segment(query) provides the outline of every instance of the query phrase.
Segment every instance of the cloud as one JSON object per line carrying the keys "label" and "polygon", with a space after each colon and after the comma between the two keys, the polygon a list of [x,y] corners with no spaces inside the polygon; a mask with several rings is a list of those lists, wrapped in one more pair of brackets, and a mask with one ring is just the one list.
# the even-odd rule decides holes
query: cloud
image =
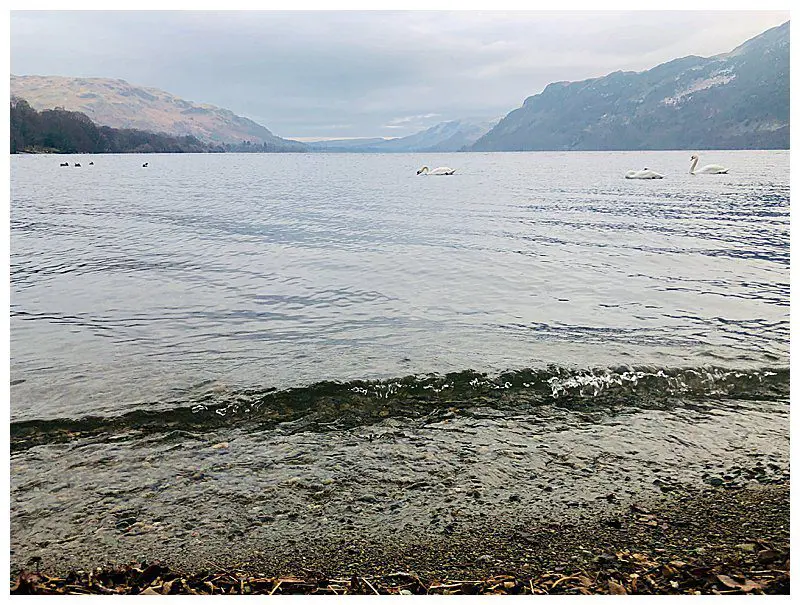
{"label": "cloud", "polygon": [[283,136],[400,136],[412,133],[435,118],[443,121],[468,116],[502,116],[553,81],[585,79],[618,70],[642,70],[687,54],[711,55],[728,51],[746,39],[790,18],[786,12],[618,11],[589,12],[405,11],[273,11],[269,12],[113,11],[12,11],[11,16],[11,73],[123,78],[135,84],[160,88],[193,101],[215,104],[252,118]]}

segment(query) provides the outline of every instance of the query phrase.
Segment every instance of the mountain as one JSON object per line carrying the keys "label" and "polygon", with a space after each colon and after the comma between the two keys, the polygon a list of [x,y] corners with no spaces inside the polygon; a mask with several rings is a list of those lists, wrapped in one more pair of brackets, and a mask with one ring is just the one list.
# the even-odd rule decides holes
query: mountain
{"label": "mountain", "polygon": [[314,151],[369,153],[411,152],[448,152],[459,151],[478,140],[481,136],[490,130],[497,120],[474,119],[463,119],[439,123],[432,127],[409,136],[390,139],[353,139],[334,141],[322,141],[307,144]]}
{"label": "mountain", "polygon": [[134,86],[121,79],[63,77],[57,76],[12,76],[10,91],[12,96],[24,99],[36,110],[59,108],[85,114],[96,124],[114,127],[164,133],[175,136],[193,136],[207,144],[241,144],[247,141],[269,151],[306,151],[306,146],[299,142],[286,140],[272,134],[268,129],[249,119],[239,116],[228,110],[209,105],[190,102],[158,89]]}
{"label": "mountain", "polygon": [[526,99],[522,107],[511,112],[468,149],[472,151],[694,149],[789,148],[789,22],[756,36],[728,53],[707,58],[692,56],[677,59],[642,72],[616,72],[603,77],[576,82],[551,83],[541,93]]}
{"label": "mountain", "polygon": [[418,152],[443,152],[458,151],[476,141],[493,127],[496,121],[483,120],[477,121],[463,119],[443,122],[420,132],[404,137],[389,140],[379,145],[382,151]]}
{"label": "mountain", "polygon": [[307,142],[306,144],[311,151],[331,151],[336,152],[349,151],[354,149],[367,148],[385,142],[385,138],[355,138],[351,139],[337,139]]}

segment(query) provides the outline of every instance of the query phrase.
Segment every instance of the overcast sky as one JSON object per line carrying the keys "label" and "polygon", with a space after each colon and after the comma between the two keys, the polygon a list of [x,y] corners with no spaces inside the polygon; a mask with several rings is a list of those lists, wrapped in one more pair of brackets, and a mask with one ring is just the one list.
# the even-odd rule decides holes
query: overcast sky
{"label": "overcast sky", "polygon": [[468,117],[501,117],[553,81],[586,79],[618,70],[644,70],[671,59],[692,54],[708,56],[728,51],[747,39],[789,19],[788,12],[525,12],[209,12],[16,12],[11,12],[11,73],[18,75],[51,75],[122,78],[133,84],[162,89],[188,100],[221,106],[261,123],[280,136],[303,139],[368,136],[404,136],[446,120]]}

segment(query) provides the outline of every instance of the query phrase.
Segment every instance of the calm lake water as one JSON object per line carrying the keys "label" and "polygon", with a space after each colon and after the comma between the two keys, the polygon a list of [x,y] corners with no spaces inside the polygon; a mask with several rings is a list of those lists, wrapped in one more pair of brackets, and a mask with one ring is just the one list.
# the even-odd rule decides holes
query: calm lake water
{"label": "calm lake water", "polygon": [[[686,152],[612,153],[417,154],[413,155],[170,155],[146,156],[116,155],[93,157],[31,156],[12,156],[11,239],[11,350],[12,416],[13,420],[114,414],[191,398],[197,388],[290,387],[330,380],[372,379],[471,369],[487,373],[519,368],[636,366],[753,368],[787,365],[789,334],[789,154],[785,152],[707,152],[700,160],[728,165],[730,175],[689,176]],[[621,175],[644,165],[667,174],[662,181],[630,181]],[[414,172],[423,164],[457,167],[454,177],[417,177]],[[64,161],[82,161],[83,168],[59,168]]]}
{"label": "calm lake water", "polygon": [[[788,465],[789,245],[789,153],[778,151],[702,152],[700,163],[726,164],[728,175],[688,175],[690,152],[639,152],[388,155],[295,154],[11,156],[11,281],[12,559],[55,546],[63,557],[189,549],[192,525],[227,546],[230,526],[252,526],[255,542],[305,529],[310,535],[368,491],[380,525],[417,523],[434,502],[460,502],[456,478],[470,478],[484,493],[483,502],[464,501],[465,511],[505,502],[504,486],[552,471],[545,453],[596,470],[562,480],[591,494],[633,472],[648,486],[653,473],[671,469],[697,481],[714,464],[743,469],[762,458]],[[646,166],[667,175],[662,181],[624,180],[624,172]],[[422,164],[457,168],[452,177],[415,176]],[[551,497],[532,481],[519,507]],[[194,507],[199,499],[208,504],[201,519]],[[364,510],[355,525],[373,522]]]}

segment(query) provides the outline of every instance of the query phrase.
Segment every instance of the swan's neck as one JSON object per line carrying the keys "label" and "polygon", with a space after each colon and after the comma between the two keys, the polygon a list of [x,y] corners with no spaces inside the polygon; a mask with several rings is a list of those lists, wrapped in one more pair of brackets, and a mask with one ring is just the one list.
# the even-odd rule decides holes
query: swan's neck
{"label": "swan's neck", "polygon": [[689,173],[692,174],[694,174],[695,170],[695,168],[699,160],[699,158],[696,158],[692,160],[692,161]]}

